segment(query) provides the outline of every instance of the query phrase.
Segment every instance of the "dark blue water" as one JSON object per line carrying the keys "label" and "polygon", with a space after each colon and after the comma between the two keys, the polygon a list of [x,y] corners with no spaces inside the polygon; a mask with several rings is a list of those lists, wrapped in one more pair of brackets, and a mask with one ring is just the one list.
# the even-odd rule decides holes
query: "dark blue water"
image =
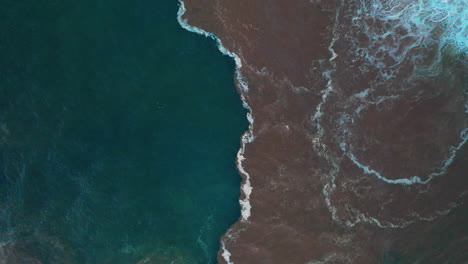
{"label": "dark blue water", "polygon": [[245,113],[233,82],[234,63],[231,59],[220,54],[213,41],[185,31],[176,23],[177,1],[154,1],[94,0],[72,1],[28,0],[16,1],[0,0],[0,258],[9,263],[173,263],[214,263],[221,236],[240,215],[238,201],[240,180],[234,163],[241,133],[247,128]]}

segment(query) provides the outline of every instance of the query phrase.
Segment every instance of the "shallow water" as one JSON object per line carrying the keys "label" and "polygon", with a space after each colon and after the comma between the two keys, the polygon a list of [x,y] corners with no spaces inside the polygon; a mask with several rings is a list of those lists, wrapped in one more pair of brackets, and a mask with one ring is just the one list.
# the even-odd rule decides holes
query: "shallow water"
{"label": "shallow water", "polygon": [[240,179],[234,164],[241,133],[247,129],[246,113],[235,90],[233,78],[234,61],[220,54],[214,41],[187,32],[177,24],[177,1],[48,1],[26,1],[2,2],[0,14],[0,140],[2,155],[0,159],[0,254],[7,263],[31,263],[34,259],[46,263],[144,263],[214,263],[219,245],[219,238],[240,215],[238,200]]}

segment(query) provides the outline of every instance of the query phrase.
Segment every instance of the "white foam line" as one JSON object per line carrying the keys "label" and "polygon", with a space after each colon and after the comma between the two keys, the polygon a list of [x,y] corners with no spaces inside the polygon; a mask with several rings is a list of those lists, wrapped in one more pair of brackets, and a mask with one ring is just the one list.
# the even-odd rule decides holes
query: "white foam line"
{"label": "white foam line", "polygon": [[225,260],[227,264],[234,264],[234,263],[230,261],[230,258],[231,254],[226,248],[224,242],[221,242],[222,246],[222,252],[223,250],[222,256],[224,260]]}
{"label": "white foam line", "polygon": [[254,140],[253,131],[253,125],[254,121],[251,108],[249,107],[243,94],[248,92],[248,84],[246,80],[242,75],[240,70],[242,66],[241,58],[236,54],[227,50],[223,45],[221,40],[217,36],[202,29],[189,25],[187,20],[182,17],[186,11],[185,5],[183,1],[179,0],[179,9],[177,15],[177,19],[181,27],[191,32],[214,39],[217,43],[218,48],[220,52],[234,59],[236,66],[236,79],[240,88],[241,92],[240,92],[243,105],[248,111],[247,116],[249,123],[249,129],[241,136],[241,147],[237,154],[237,167],[240,173],[245,177],[241,189],[244,194],[244,199],[240,199],[239,201],[241,208],[242,221],[247,222],[249,217],[251,216],[251,211],[250,196],[253,189],[250,182],[250,176],[243,167],[242,164],[245,159],[244,155],[246,144],[250,143]]}
{"label": "white foam line", "polygon": [[237,154],[237,165],[239,172],[245,176],[245,181],[241,188],[245,196],[244,199],[239,200],[242,210],[241,208],[242,221],[246,222],[250,216],[252,208],[250,202],[250,196],[252,192],[253,187],[251,185],[250,181],[250,177],[243,167],[242,164],[245,159],[244,154],[246,144],[251,142],[252,138],[250,132],[246,132],[242,137],[241,147]]}
{"label": "white foam line", "polygon": [[[390,228],[396,229],[400,228],[405,228],[409,226],[418,221],[424,221],[429,222],[434,220],[441,216],[447,215],[455,208],[461,205],[460,203],[450,203],[448,209],[441,211],[435,211],[435,215],[427,217],[424,217],[419,214],[414,212],[408,216],[415,218],[411,220],[405,221],[399,224],[390,222],[381,222],[377,219],[373,217],[367,216],[358,210],[354,208],[348,209],[352,212],[356,214],[356,221],[352,222],[350,221],[346,221],[346,225],[353,228],[356,224],[364,222],[366,223],[373,224],[383,229]],[[467,193],[465,192],[458,197],[462,197]]]}
{"label": "white foam line", "polygon": [[[251,211],[252,207],[250,203],[250,197],[252,190],[249,173],[245,170],[242,164],[245,159],[244,155],[246,144],[253,142],[254,138],[253,133],[253,126],[254,120],[252,114],[252,110],[247,103],[244,94],[248,92],[248,84],[246,80],[242,75],[240,70],[242,66],[242,62],[239,56],[236,54],[227,50],[223,45],[221,40],[217,36],[202,29],[189,25],[187,20],[182,18],[186,11],[185,5],[183,1],[179,0],[179,9],[177,15],[177,19],[181,27],[191,32],[214,39],[216,41],[218,48],[222,54],[229,56],[234,59],[236,67],[235,77],[240,87],[240,94],[243,105],[248,111],[247,118],[249,125],[248,131],[243,134],[241,138],[241,146],[237,154],[237,158],[236,160],[238,171],[242,174],[244,181],[241,187],[241,190],[244,194],[244,199],[238,199],[241,206],[241,221],[248,222],[248,220],[251,215]],[[221,240],[222,250],[222,257],[227,264],[235,264],[230,260],[231,254],[226,248],[225,243]]]}
{"label": "white foam line", "polygon": [[[355,165],[363,170],[365,174],[371,174],[375,176],[379,179],[387,183],[392,184],[410,185],[417,184],[426,184],[433,179],[446,173],[446,169],[452,164],[455,159],[456,155],[461,148],[467,143],[468,139],[468,127],[460,133],[461,141],[456,147],[451,147],[450,156],[444,161],[443,165],[438,172],[432,172],[426,180],[422,180],[420,177],[416,176],[409,178],[394,179],[394,180],[387,178],[378,172],[368,166],[361,164],[353,154],[348,152],[347,155],[350,159]],[[342,147],[342,151],[346,152],[346,149]]]}
{"label": "white foam line", "polygon": [[330,212],[333,220],[339,223],[341,223],[337,215],[337,209],[332,205],[330,197],[336,188],[335,180],[337,172],[339,171],[337,163],[334,160],[329,154],[326,145],[321,143],[321,140],[325,133],[325,130],[321,124],[323,113],[323,107],[327,101],[328,97],[334,90],[334,85],[332,75],[336,70],[336,63],[335,61],[338,56],[334,48],[336,42],[339,38],[338,32],[339,18],[343,4],[341,0],[336,12],[332,32],[332,39],[328,47],[328,50],[331,55],[328,61],[332,68],[322,73],[323,76],[327,81],[325,89],[321,90],[321,102],[317,105],[316,110],[311,119],[312,122],[314,122],[317,129],[316,136],[313,142],[314,148],[318,154],[326,159],[332,166],[329,174],[325,176],[329,182],[324,185],[322,190],[325,200],[326,205]]}
{"label": "white foam line", "polygon": [[[337,30],[340,11],[342,2],[336,13],[332,33],[333,37],[328,48],[328,49],[331,54],[329,61],[332,67],[332,69],[326,71],[322,74],[327,81],[326,88],[321,91],[322,97],[321,102],[317,105],[315,114],[312,119],[314,121],[320,122],[323,114],[322,109],[323,106],[327,101],[329,95],[334,89],[332,75],[336,69],[336,63],[335,61],[338,56],[334,49],[334,45],[339,38],[337,34],[336,35]],[[318,133],[320,137],[323,135],[323,129],[321,128]],[[321,127],[319,123],[316,124]]]}
{"label": "white foam line", "polygon": [[179,9],[177,15],[177,19],[182,28],[186,29],[186,30],[206,37],[211,38],[217,42],[217,45],[220,52],[234,59],[236,66],[236,78],[241,88],[244,92],[248,92],[248,84],[246,80],[239,71],[242,66],[242,62],[240,57],[236,54],[227,50],[223,45],[221,40],[217,36],[202,29],[189,25],[186,19],[182,18],[186,11],[185,5],[183,1],[179,0]]}

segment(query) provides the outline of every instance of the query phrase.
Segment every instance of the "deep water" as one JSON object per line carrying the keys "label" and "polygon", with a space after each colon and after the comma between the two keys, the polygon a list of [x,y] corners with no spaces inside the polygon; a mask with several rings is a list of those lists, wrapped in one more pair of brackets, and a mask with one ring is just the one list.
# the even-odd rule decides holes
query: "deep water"
{"label": "deep water", "polygon": [[235,165],[235,158],[242,132],[247,129],[246,113],[234,86],[234,61],[218,52],[214,41],[188,32],[180,27],[176,19],[178,4],[176,0],[97,0],[70,1],[30,0],[17,1],[0,0],[0,258],[7,263],[94,263],[215,263],[220,237],[240,215],[238,200],[240,181]]}

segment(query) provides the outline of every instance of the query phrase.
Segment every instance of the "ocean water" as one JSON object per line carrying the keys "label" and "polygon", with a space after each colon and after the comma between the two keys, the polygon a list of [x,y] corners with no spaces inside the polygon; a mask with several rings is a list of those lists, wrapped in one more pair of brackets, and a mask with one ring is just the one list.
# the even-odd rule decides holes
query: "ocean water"
{"label": "ocean water", "polygon": [[136,1],[110,0],[56,1],[34,0],[14,1],[0,0],[0,263],[215,263],[220,237],[240,216],[239,197],[240,178],[234,164],[241,134],[247,129],[246,112],[234,86],[234,61],[217,50],[215,41],[191,33],[181,28],[177,21],[178,1]]}

